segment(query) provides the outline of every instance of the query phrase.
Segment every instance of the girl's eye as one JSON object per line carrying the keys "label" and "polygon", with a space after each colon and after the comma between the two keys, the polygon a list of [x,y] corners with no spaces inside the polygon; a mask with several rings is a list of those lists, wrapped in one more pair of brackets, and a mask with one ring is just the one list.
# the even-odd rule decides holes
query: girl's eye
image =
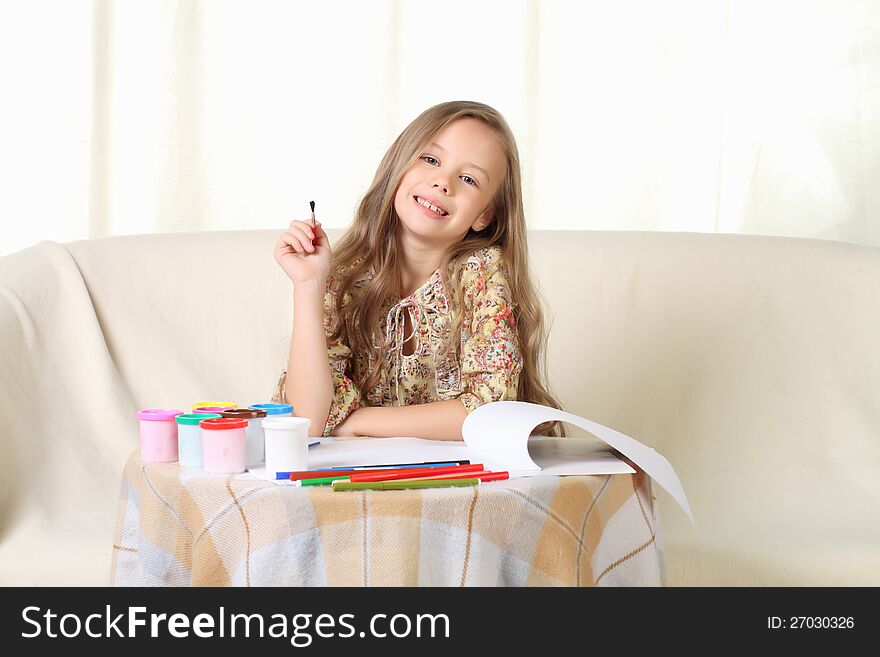
{"label": "girl's eye", "polygon": [[[439,161],[431,155],[426,155],[421,157],[421,159],[430,165],[435,166],[439,165]],[[460,176],[467,185],[477,187],[477,181],[471,177],[467,175]]]}

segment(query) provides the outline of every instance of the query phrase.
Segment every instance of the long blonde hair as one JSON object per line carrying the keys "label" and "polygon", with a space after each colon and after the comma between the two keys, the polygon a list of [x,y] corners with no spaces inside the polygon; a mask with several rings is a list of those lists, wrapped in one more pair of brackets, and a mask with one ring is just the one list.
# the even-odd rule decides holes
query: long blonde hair
{"label": "long blonde hair", "polygon": [[[467,101],[453,101],[435,105],[424,112],[405,128],[384,155],[369,189],[360,202],[352,224],[333,248],[331,272],[338,272],[339,280],[335,303],[336,318],[328,341],[344,339],[354,353],[367,353],[371,364],[367,372],[352,371],[351,376],[364,394],[378,385],[383,358],[380,352],[382,341],[373,339],[374,328],[380,324],[381,313],[403,295],[399,244],[400,220],[394,208],[394,198],[401,180],[433,137],[459,118],[472,118],[481,121],[493,131],[503,147],[507,162],[506,175],[493,200],[492,222],[481,231],[469,230],[463,239],[446,250],[440,267],[443,287],[449,294],[451,321],[448,347],[460,357],[462,298],[461,274],[468,257],[481,248],[493,246],[500,247],[506,275],[510,288],[523,363],[518,382],[517,399],[562,409],[544,382],[548,380],[545,356],[547,340],[541,303],[531,279],[528,254],[527,231],[522,198],[520,161],[514,137],[506,121],[500,113],[485,104]],[[560,422],[549,422],[538,426],[532,433],[542,435],[567,435]],[[372,268],[375,276],[363,286],[362,294],[350,295],[349,303],[343,303],[354,282],[362,278]]]}

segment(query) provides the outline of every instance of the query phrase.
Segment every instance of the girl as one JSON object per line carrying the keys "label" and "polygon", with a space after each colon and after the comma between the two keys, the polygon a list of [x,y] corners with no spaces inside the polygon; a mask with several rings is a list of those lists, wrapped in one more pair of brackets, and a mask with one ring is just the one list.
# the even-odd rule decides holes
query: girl
{"label": "girl", "polygon": [[[520,400],[561,408],[542,383],[540,364],[546,344],[540,301],[529,277],[526,224],[523,210],[519,156],[513,135],[504,118],[495,109],[477,102],[456,101],[439,104],[422,113],[403,131],[383,157],[372,184],[359,205],[353,223],[332,251],[320,223],[294,220],[275,243],[275,259],[294,284],[294,314],[290,359],[275,389],[272,401],[293,403],[295,415],[311,419],[311,434],[336,437],[391,436],[460,440],[463,421],[478,405],[497,400]],[[555,435],[558,421],[537,426],[533,433]]]}

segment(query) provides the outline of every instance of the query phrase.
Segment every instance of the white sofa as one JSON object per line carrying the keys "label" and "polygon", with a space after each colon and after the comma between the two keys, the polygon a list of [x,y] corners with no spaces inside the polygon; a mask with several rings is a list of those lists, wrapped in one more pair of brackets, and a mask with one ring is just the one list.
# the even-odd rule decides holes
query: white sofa
{"label": "white sofa", "polygon": [[[677,470],[695,515],[695,526],[657,486],[669,585],[879,585],[880,577],[880,249],[813,240],[677,233],[534,231],[530,234],[533,271],[542,291],[551,328],[549,351],[551,383],[566,410],[615,428],[659,450]],[[195,401],[219,399],[245,404],[268,400],[287,353],[292,314],[292,287],[271,256],[277,231],[259,230],[107,238],[62,244],[43,242],[0,261],[0,585],[102,585],[108,583],[118,488],[124,461],[137,446],[136,410],[146,407],[184,407]]]}

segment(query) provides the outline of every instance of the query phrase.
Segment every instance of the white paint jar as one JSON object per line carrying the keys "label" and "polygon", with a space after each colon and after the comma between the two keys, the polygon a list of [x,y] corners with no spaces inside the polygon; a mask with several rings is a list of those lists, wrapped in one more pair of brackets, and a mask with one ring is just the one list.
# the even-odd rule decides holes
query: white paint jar
{"label": "white paint jar", "polygon": [[262,420],[262,425],[265,437],[266,472],[269,479],[274,479],[277,472],[303,471],[308,469],[308,454],[310,419],[301,417],[268,417]]}

